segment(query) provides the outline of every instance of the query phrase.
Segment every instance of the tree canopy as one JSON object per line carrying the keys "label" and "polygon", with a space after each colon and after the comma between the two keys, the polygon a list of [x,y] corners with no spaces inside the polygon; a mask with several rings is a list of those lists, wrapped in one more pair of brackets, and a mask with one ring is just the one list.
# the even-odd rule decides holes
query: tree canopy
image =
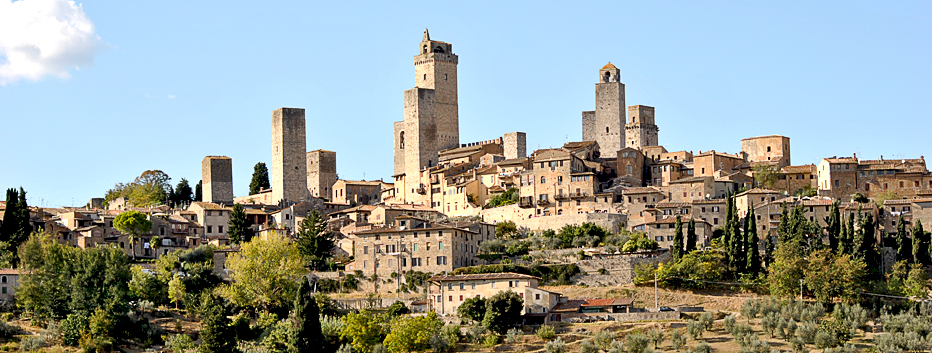
{"label": "tree canopy", "polygon": [[328,261],[332,256],[331,252],[334,246],[334,238],[333,233],[328,230],[326,220],[315,210],[301,221],[295,234],[295,243],[302,256],[309,267],[316,269],[324,268]]}
{"label": "tree canopy", "polygon": [[274,235],[264,237],[257,237],[242,245],[239,252],[229,257],[227,261],[227,266],[232,283],[225,286],[224,295],[234,303],[238,305],[267,310],[282,308],[288,306],[295,297],[299,282],[307,272],[298,249],[285,238]]}
{"label": "tree canopy", "polygon": [[171,179],[167,174],[160,170],[147,170],[130,183],[118,183],[111,189],[107,191],[105,198],[107,202],[111,202],[120,197],[124,197],[130,204],[137,207],[154,206],[170,202],[169,196],[173,191],[169,183]]}
{"label": "tree canopy", "polygon": [[141,234],[147,233],[151,230],[152,224],[145,214],[134,210],[130,210],[121,213],[114,219],[113,224],[114,228],[128,235],[131,244],[133,257],[135,258],[135,244],[138,240]]}
{"label": "tree canopy", "polygon": [[232,208],[228,222],[229,227],[227,233],[231,242],[237,244],[250,241],[253,235],[247,215],[245,211],[245,207],[241,204],[235,204]]}
{"label": "tree canopy", "polygon": [[249,195],[253,195],[259,193],[261,190],[270,188],[269,173],[266,164],[262,162],[258,162],[254,167],[254,170],[251,181],[249,185]]}

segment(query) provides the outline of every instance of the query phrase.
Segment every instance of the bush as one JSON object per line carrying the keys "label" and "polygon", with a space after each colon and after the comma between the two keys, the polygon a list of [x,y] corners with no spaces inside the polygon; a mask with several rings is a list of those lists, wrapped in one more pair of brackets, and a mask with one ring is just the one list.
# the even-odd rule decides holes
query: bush
{"label": "bush", "polygon": [[696,320],[690,320],[687,325],[687,331],[690,336],[693,340],[697,340],[701,339],[704,329],[704,325]]}
{"label": "bush", "polygon": [[44,337],[40,336],[30,336],[20,341],[20,345],[21,351],[27,352],[31,352],[39,350],[45,347],[47,343]]}
{"label": "bush", "polygon": [[733,314],[725,317],[724,321],[723,319],[723,324],[724,328],[728,333],[732,333],[736,322],[736,318]]}
{"label": "bush", "polygon": [[10,324],[9,322],[5,321],[0,321],[0,338],[8,339],[11,338],[15,335],[19,334],[21,330],[18,326],[14,324]]}
{"label": "bush", "polygon": [[593,338],[594,343],[601,349],[607,351],[610,349],[611,345],[615,340],[615,333],[605,330],[601,330],[596,332]]}
{"label": "bush", "polygon": [[485,335],[490,331],[483,326],[478,324],[476,324],[470,327],[469,334],[469,338],[468,336],[470,342],[476,344],[480,343]]}
{"label": "bush", "polygon": [[430,339],[429,343],[432,350],[437,353],[444,353],[450,351],[452,346],[449,341],[443,338],[443,336],[439,334],[434,334]]}
{"label": "bush", "polygon": [[518,339],[521,334],[521,331],[515,328],[512,328],[507,331],[505,341],[510,344],[514,344],[517,343]]}
{"label": "bush", "polygon": [[549,325],[543,325],[537,330],[536,335],[543,340],[549,340],[547,341],[554,339],[556,335],[554,327]]}
{"label": "bush", "polygon": [[662,343],[664,336],[662,331],[658,328],[651,328],[653,329],[649,330],[647,335],[650,341],[655,349]]}
{"label": "bush", "polygon": [[498,335],[492,334],[488,334],[490,335],[486,335],[484,340],[484,344],[487,348],[491,348],[499,344],[500,342],[500,338]]}
{"label": "bush", "polygon": [[692,349],[691,351],[695,353],[709,353],[713,352],[711,347],[708,343],[704,342],[700,342],[697,346]]}
{"label": "bush", "polygon": [[397,301],[392,303],[387,310],[388,315],[394,317],[409,313],[410,311],[405,305],[402,301]]}
{"label": "bush", "polygon": [[824,330],[820,329],[816,332],[814,342],[817,347],[823,349],[836,346],[838,343],[833,334]]}
{"label": "bush", "polygon": [[79,313],[74,313],[68,315],[65,319],[61,321],[60,328],[62,336],[62,340],[65,345],[72,346],[77,346],[82,336],[88,325],[88,321],[87,317]]}
{"label": "bush", "polygon": [[580,347],[580,353],[599,353],[600,351],[599,349],[593,341],[592,339],[585,339],[581,342]]}
{"label": "bush", "polygon": [[626,351],[630,353],[639,353],[643,352],[648,348],[649,340],[648,336],[642,333],[636,332],[630,334],[625,337],[625,343]]}
{"label": "bush", "polygon": [[545,346],[545,353],[565,353],[566,349],[565,342],[561,339],[557,339],[552,341],[547,342]]}
{"label": "bush", "polygon": [[678,351],[686,345],[686,337],[683,333],[681,329],[677,329],[672,331],[670,335],[671,344],[674,350]]}
{"label": "bush", "polygon": [[714,318],[713,314],[710,312],[705,312],[700,315],[699,320],[702,323],[704,331],[709,331],[713,328]]}
{"label": "bush", "polygon": [[372,347],[372,353],[389,353],[388,349],[381,344],[377,344]]}
{"label": "bush", "polygon": [[196,348],[193,340],[190,335],[184,334],[177,334],[165,338],[165,347],[169,349],[173,352],[178,353],[184,352],[188,350]]}

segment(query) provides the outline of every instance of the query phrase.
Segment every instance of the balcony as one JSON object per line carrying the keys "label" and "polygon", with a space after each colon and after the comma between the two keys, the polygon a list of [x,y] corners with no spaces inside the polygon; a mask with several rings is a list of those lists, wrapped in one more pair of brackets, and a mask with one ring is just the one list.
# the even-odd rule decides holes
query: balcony
{"label": "balcony", "polygon": [[569,194],[565,194],[559,193],[554,196],[555,200],[565,200],[570,198],[570,196]]}
{"label": "balcony", "polygon": [[543,206],[547,205],[551,203],[549,200],[550,199],[541,199],[537,201],[537,205],[539,206]]}
{"label": "balcony", "polygon": [[523,199],[519,201],[519,205],[517,205],[521,208],[529,208],[534,207],[533,201],[525,199]]}
{"label": "balcony", "polygon": [[585,198],[589,196],[587,193],[581,192],[577,192],[575,193],[571,193],[569,194],[570,198]]}

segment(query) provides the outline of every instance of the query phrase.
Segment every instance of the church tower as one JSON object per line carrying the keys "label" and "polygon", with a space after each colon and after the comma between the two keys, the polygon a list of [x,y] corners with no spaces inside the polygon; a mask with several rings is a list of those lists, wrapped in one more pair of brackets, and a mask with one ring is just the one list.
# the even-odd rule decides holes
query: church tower
{"label": "church tower", "polygon": [[583,140],[598,142],[601,158],[615,158],[618,150],[624,147],[625,135],[625,87],[620,78],[620,70],[609,62],[599,72],[599,80],[596,86],[596,111],[586,111],[582,112],[583,128]]}
{"label": "church tower", "polygon": [[439,151],[446,149],[459,147],[457,73],[458,56],[453,53],[451,44],[431,39],[426,29],[418,49],[419,54],[414,57],[415,75],[415,87],[404,92],[404,121],[394,123],[395,175],[404,174],[417,179],[418,172],[422,169],[437,165]]}

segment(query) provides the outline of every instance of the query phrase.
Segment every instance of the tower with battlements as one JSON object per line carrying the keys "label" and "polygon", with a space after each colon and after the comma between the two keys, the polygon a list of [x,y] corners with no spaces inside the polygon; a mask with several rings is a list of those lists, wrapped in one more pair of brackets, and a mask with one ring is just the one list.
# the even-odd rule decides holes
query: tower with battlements
{"label": "tower with battlements", "polygon": [[449,148],[459,147],[457,76],[458,56],[453,53],[451,44],[430,39],[427,29],[418,48],[419,54],[414,57],[415,75],[415,87],[404,92],[404,121],[394,122],[394,171],[396,175],[403,174],[417,176],[420,170],[437,165],[439,151]]}
{"label": "tower with battlements", "polygon": [[316,197],[330,199],[333,185],[337,182],[336,161],[336,152],[324,150],[307,151],[307,187],[312,196]]}
{"label": "tower with battlements", "polygon": [[640,105],[628,106],[628,113],[629,121],[625,126],[625,130],[626,142],[624,147],[628,147],[640,150],[648,146],[658,146],[658,135],[659,129],[655,123],[654,117],[655,107]]}
{"label": "tower with battlements", "polygon": [[300,202],[308,200],[307,162],[306,149],[305,110],[301,108],[280,108],[273,112],[272,150],[273,154],[272,165],[272,202],[277,203],[282,201],[289,202]]}
{"label": "tower with battlements", "polygon": [[583,141],[596,141],[600,148],[600,153],[603,158],[615,158],[618,150],[624,147],[625,137],[625,85],[621,82],[620,71],[610,62],[599,70],[599,78],[596,87],[596,106],[594,111],[586,111],[582,112],[583,136]]}

